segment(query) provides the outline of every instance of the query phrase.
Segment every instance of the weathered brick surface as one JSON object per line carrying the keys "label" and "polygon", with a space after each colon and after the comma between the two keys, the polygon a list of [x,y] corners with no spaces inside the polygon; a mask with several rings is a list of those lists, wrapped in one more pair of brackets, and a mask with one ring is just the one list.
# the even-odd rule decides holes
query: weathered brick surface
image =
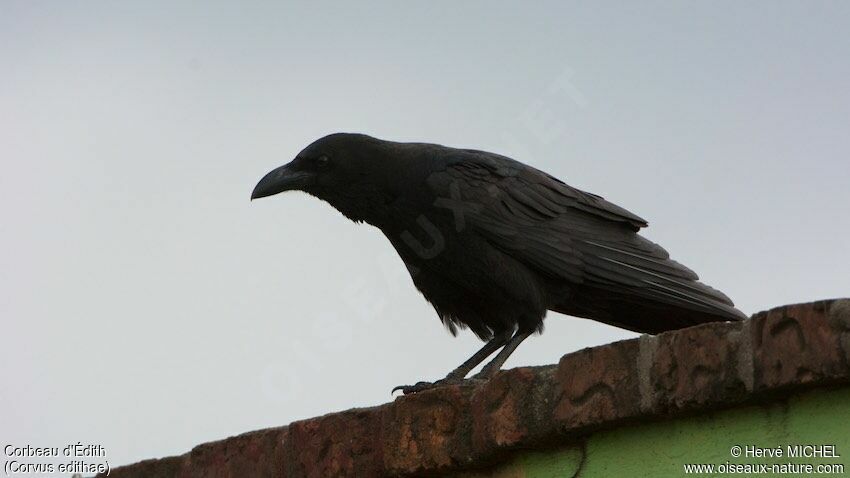
{"label": "weathered brick surface", "polygon": [[429,470],[447,469],[468,463],[472,454],[471,443],[471,418],[469,403],[473,388],[469,386],[448,386],[412,395],[400,397],[384,411],[383,442],[384,466],[390,474],[404,474],[419,473]]}
{"label": "weathered brick surface", "polygon": [[285,473],[284,466],[284,449],[289,440],[288,428],[283,427],[252,432],[220,441],[200,445],[185,456],[179,471],[175,476],[182,478],[233,478],[245,476],[259,476],[281,478],[292,476]]}
{"label": "weathered brick surface", "polygon": [[850,375],[847,358],[841,342],[845,331],[836,328],[837,322],[829,319],[829,311],[836,301],[821,301],[813,303],[790,305],[755,314],[751,320],[754,373],[754,387],[757,392],[845,379]]}
{"label": "weathered brick surface", "polygon": [[196,447],[183,456],[147,461],[113,470],[110,476],[122,478],[256,477],[429,476],[492,462],[507,449],[570,443],[596,428],[617,426],[625,420],[648,419],[727,406],[801,388],[850,382],[850,299],[790,305],[755,314],[752,319],[741,323],[718,323],[586,349],[563,356],[557,366],[520,368],[502,372],[488,382],[480,385],[449,386],[398,399],[381,407],[346,411],[294,423],[286,427],[263,430]]}
{"label": "weathered brick surface", "polygon": [[832,301],[829,308],[828,316],[828,320],[831,326],[839,335],[839,343],[844,354],[845,362],[850,364],[850,300],[845,299],[841,300]]}
{"label": "weathered brick surface", "polygon": [[477,389],[471,398],[470,411],[472,418],[472,447],[477,457],[488,457],[499,450],[546,437],[556,432],[551,418],[554,406],[552,377],[555,367],[526,367],[501,372],[488,382]]}
{"label": "weathered brick surface", "polygon": [[649,372],[654,400],[652,409],[661,412],[683,410],[705,406],[709,404],[741,400],[747,393],[747,379],[741,376],[738,360],[748,360],[747,351],[742,352],[740,347],[747,347],[746,341],[742,341],[742,323],[711,323],[675,332],[661,334],[657,339],[657,346]]}
{"label": "weathered brick surface", "polygon": [[560,360],[555,376],[556,388],[556,403],[552,417],[562,430],[581,429],[607,423],[616,420],[635,416],[640,413],[638,360],[639,346],[638,340],[628,340],[597,347],[585,349],[565,356]]}
{"label": "weathered brick surface", "polygon": [[289,427],[290,446],[287,455],[289,476],[300,478],[320,478],[332,476],[378,476],[383,468],[382,451],[380,439],[382,408],[353,410],[293,423]]}

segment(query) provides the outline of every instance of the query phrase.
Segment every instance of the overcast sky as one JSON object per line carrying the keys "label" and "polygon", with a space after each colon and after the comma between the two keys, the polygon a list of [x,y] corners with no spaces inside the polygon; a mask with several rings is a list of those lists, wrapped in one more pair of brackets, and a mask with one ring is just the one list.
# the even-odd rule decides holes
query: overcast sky
{"label": "overcast sky", "polygon": [[[0,442],[44,447],[78,441],[102,444],[112,465],[185,452],[199,443],[343,409],[387,402],[393,385],[440,378],[481,345],[469,332],[452,339],[412,284],[400,259],[377,229],[352,224],[326,204],[297,192],[251,203],[248,195],[259,178],[320,136],[337,131],[363,132],[389,140],[432,142],[504,153],[617,203],[651,221],[644,234],[726,293],[748,314],[782,304],[850,295],[850,60],[850,2],[626,2],[618,3],[370,2],[288,4],[281,2],[56,2],[0,1],[0,321]],[[636,335],[600,324],[550,313],[545,334],[525,341],[506,367],[555,363],[564,353]]]}

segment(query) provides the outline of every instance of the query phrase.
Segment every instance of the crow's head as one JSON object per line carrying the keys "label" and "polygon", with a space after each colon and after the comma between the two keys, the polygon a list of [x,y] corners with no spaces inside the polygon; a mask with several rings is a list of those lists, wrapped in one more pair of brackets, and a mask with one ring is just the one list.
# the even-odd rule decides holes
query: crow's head
{"label": "crow's head", "polygon": [[383,207],[398,191],[393,172],[399,165],[392,147],[399,144],[384,141],[362,134],[339,133],[326,136],[314,142],[301,151],[292,161],[271,171],[263,177],[253,190],[251,200],[261,198],[292,190],[303,191],[329,203],[352,220],[373,222],[373,216],[379,215]]}

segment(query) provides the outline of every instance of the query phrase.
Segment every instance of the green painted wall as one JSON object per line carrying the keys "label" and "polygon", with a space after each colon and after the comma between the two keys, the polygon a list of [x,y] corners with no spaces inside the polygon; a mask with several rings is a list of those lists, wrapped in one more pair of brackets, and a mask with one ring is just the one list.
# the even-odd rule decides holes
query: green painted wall
{"label": "green painted wall", "polygon": [[[745,469],[732,473],[691,473],[691,476],[759,476],[782,477],[823,476],[850,476],[850,387],[833,390],[817,390],[760,406],[749,406],[692,417],[629,426],[592,435],[582,442],[573,446],[546,452],[518,452],[510,461],[490,471],[454,475],[460,478],[496,477],[500,478],[623,477],[688,477],[684,465],[694,463],[719,465],[728,463],[741,464],[826,464],[834,467],[817,473],[783,473],[781,469],[752,473]],[[833,445],[837,458],[790,458],[787,454],[788,445]],[[747,445],[763,448],[782,447],[783,457],[747,457],[744,450]],[[742,457],[732,457],[732,446],[742,446]]]}

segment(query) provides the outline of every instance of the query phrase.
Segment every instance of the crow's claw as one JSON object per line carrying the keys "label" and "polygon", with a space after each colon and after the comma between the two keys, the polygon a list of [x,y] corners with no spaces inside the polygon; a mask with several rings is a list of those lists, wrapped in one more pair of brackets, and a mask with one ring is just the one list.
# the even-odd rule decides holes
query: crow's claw
{"label": "crow's claw", "polygon": [[421,381],[413,385],[403,385],[397,386],[392,389],[391,393],[395,393],[397,391],[401,391],[405,395],[419,392],[433,388],[439,386],[440,381],[432,383],[432,382]]}
{"label": "crow's claw", "polygon": [[403,385],[395,387],[391,392],[401,391],[404,395],[416,393],[447,385],[476,385],[485,381],[478,378],[471,378],[465,380],[461,378],[447,378],[449,377],[433,382],[420,381],[414,385]]}

